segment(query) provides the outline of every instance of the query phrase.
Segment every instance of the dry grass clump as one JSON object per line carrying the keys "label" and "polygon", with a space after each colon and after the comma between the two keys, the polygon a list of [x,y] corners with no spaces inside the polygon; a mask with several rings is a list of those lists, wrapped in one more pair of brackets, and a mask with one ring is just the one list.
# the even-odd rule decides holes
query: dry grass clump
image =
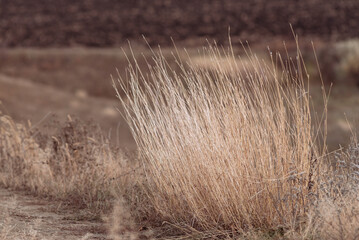
{"label": "dry grass clump", "polygon": [[324,200],[322,200],[312,214],[314,219],[313,226],[309,226],[312,228],[312,236],[317,236],[317,239],[348,240],[352,240],[359,239],[359,197],[357,193],[353,195],[346,195],[338,199],[332,199],[328,198]]}
{"label": "dry grass clump", "polygon": [[[154,53],[154,66],[148,66],[150,74],[144,75],[138,65],[129,65],[129,82],[121,81],[122,90],[127,94],[127,100],[121,100],[126,110],[126,116],[139,149],[147,180],[146,190],[149,200],[160,220],[167,221],[184,230],[219,232],[229,236],[233,233],[253,229],[273,229],[295,227],[307,213],[314,193],[318,188],[316,169],[322,152],[316,145],[317,129],[313,128],[308,90],[305,86],[305,71],[299,50],[296,62],[284,62],[280,55],[272,56],[273,64],[268,65],[249,52],[245,59],[245,64],[241,65],[237,58],[231,51],[221,51],[215,45],[205,49],[205,53],[217,68],[211,70],[200,68],[191,62],[185,63],[178,61],[181,72],[172,71],[163,55]],[[276,64],[280,64],[283,71],[277,72]],[[223,58],[226,58],[226,68],[222,70]]]}
{"label": "dry grass clump", "polygon": [[356,83],[359,87],[359,68],[358,64],[359,58],[359,41],[357,40],[351,40],[337,44],[336,48],[339,53],[340,57],[340,60],[338,68],[339,68],[339,74],[342,74],[344,78],[348,78],[349,80],[350,81]]}
{"label": "dry grass clump", "polygon": [[358,193],[359,187],[359,180],[358,176],[359,172],[359,144],[354,140],[347,150],[337,153],[334,160],[330,165],[323,177],[319,190],[322,196],[313,207],[309,215],[309,218],[307,231],[312,238],[317,239],[350,239],[354,240],[359,238],[359,197]]}
{"label": "dry grass clump", "polygon": [[123,193],[131,184],[134,164],[128,162],[127,158],[120,151],[116,151],[110,147],[109,142],[95,129],[89,129],[84,125],[70,118],[66,123],[54,136],[46,138],[41,148],[33,135],[31,126],[16,124],[10,117],[3,115],[0,118],[0,183],[6,187],[29,190],[36,194],[52,197],[63,200],[70,201],[74,205],[97,211],[107,210],[118,193]]}
{"label": "dry grass clump", "polygon": [[358,64],[359,58],[359,39],[352,39],[334,44],[326,48],[323,48],[320,54],[320,61],[323,68],[324,79],[327,81],[339,83],[353,83],[359,86],[359,68]]}

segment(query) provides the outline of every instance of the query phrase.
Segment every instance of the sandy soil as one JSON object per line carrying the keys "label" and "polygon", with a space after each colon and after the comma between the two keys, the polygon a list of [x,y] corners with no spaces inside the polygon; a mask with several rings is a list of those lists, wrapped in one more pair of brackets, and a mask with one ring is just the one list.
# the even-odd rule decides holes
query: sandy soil
{"label": "sandy soil", "polygon": [[81,220],[78,210],[74,211],[64,209],[59,203],[52,201],[42,200],[25,194],[20,192],[15,192],[0,188],[0,239],[60,239],[65,239],[69,240],[74,239],[108,239],[106,236],[106,230],[104,224],[98,221]]}

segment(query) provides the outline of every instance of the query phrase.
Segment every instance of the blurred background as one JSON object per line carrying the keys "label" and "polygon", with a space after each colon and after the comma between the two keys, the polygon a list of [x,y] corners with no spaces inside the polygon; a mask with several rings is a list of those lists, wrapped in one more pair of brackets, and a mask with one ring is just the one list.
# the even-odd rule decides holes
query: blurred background
{"label": "blurred background", "polygon": [[[171,53],[174,49],[172,39],[180,50],[186,48],[191,58],[201,63],[202,67],[214,67],[196,51],[209,42],[215,41],[221,45],[227,46],[229,31],[236,53],[241,54],[241,41],[248,41],[254,52],[264,58],[268,53],[267,47],[273,50],[284,51],[283,42],[285,41],[289,53],[296,51],[291,25],[300,38],[300,46],[312,80],[314,105],[321,105],[321,83],[312,47],[312,41],[315,46],[324,83],[327,89],[332,85],[328,109],[328,143],[331,150],[348,143],[352,135],[358,132],[359,120],[359,38],[359,1],[355,0],[209,0],[154,0],[150,1],[144,0],[0,0],[0,111],[21,123],[30,124],[35,131],[51,133],[70,116],[78,118],[82,121],[98,124],[106,135],[111,139],[112,143],[124,148],[131,149],[136,148],[125,123],[116,108],[120,108],[112,86],[111,75],[116,78],[118,73],[124,75],[128,63],[123,53],[130,53],[128,42],[130,42],[135,56],[152,56],[143,36],[151,47],[161,46],[164,55],[171,57]],[[185,61],[188,56],[181,51],[180,55]],[[145,64],[143,60],[139,60],[140,64]]]}

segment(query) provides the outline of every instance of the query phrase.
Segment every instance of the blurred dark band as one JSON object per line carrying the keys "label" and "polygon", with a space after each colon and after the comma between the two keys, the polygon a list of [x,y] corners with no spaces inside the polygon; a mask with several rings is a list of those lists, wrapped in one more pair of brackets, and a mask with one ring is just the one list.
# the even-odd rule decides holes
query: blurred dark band
{"label": "blurred dark band", "polygon": [[291,35],[289,22],[298,34],[308,36],[319,37],[323,39],[336,40],[357,37],[359,26],[359,1],[355,0],[264,0],[250,0],[246,1],[234,0],[134,0],[31,0],[0,0],[0,47],[30,46],[44,47],[59,46],[92,46],[96,47],[117,46],[122,44],[128,40],[140,40],[144,34],[150,43],[166,45],[171,44],[170,37],[178,41],[204,37],[221,41],[226,41],[228,37],[228,27],[230,26],[232,36],[253,41],[259,40],[264,37],[279,36],[287,37]]}

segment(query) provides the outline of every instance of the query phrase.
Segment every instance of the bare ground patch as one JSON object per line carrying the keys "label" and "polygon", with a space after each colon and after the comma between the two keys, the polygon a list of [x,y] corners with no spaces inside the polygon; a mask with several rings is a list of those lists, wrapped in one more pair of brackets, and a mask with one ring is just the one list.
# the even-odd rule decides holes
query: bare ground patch
{"label": "bare ground patch", "polygon": [[99,221],[81,220],[81,214],[78,210],[74,211],[61,205],[59,202],[49,201],[43,199],[39,199],[29,195],[19,192],[15,192],[0,188],[0,239],[108,239],[106,236],[106,229],[103,223]]}

